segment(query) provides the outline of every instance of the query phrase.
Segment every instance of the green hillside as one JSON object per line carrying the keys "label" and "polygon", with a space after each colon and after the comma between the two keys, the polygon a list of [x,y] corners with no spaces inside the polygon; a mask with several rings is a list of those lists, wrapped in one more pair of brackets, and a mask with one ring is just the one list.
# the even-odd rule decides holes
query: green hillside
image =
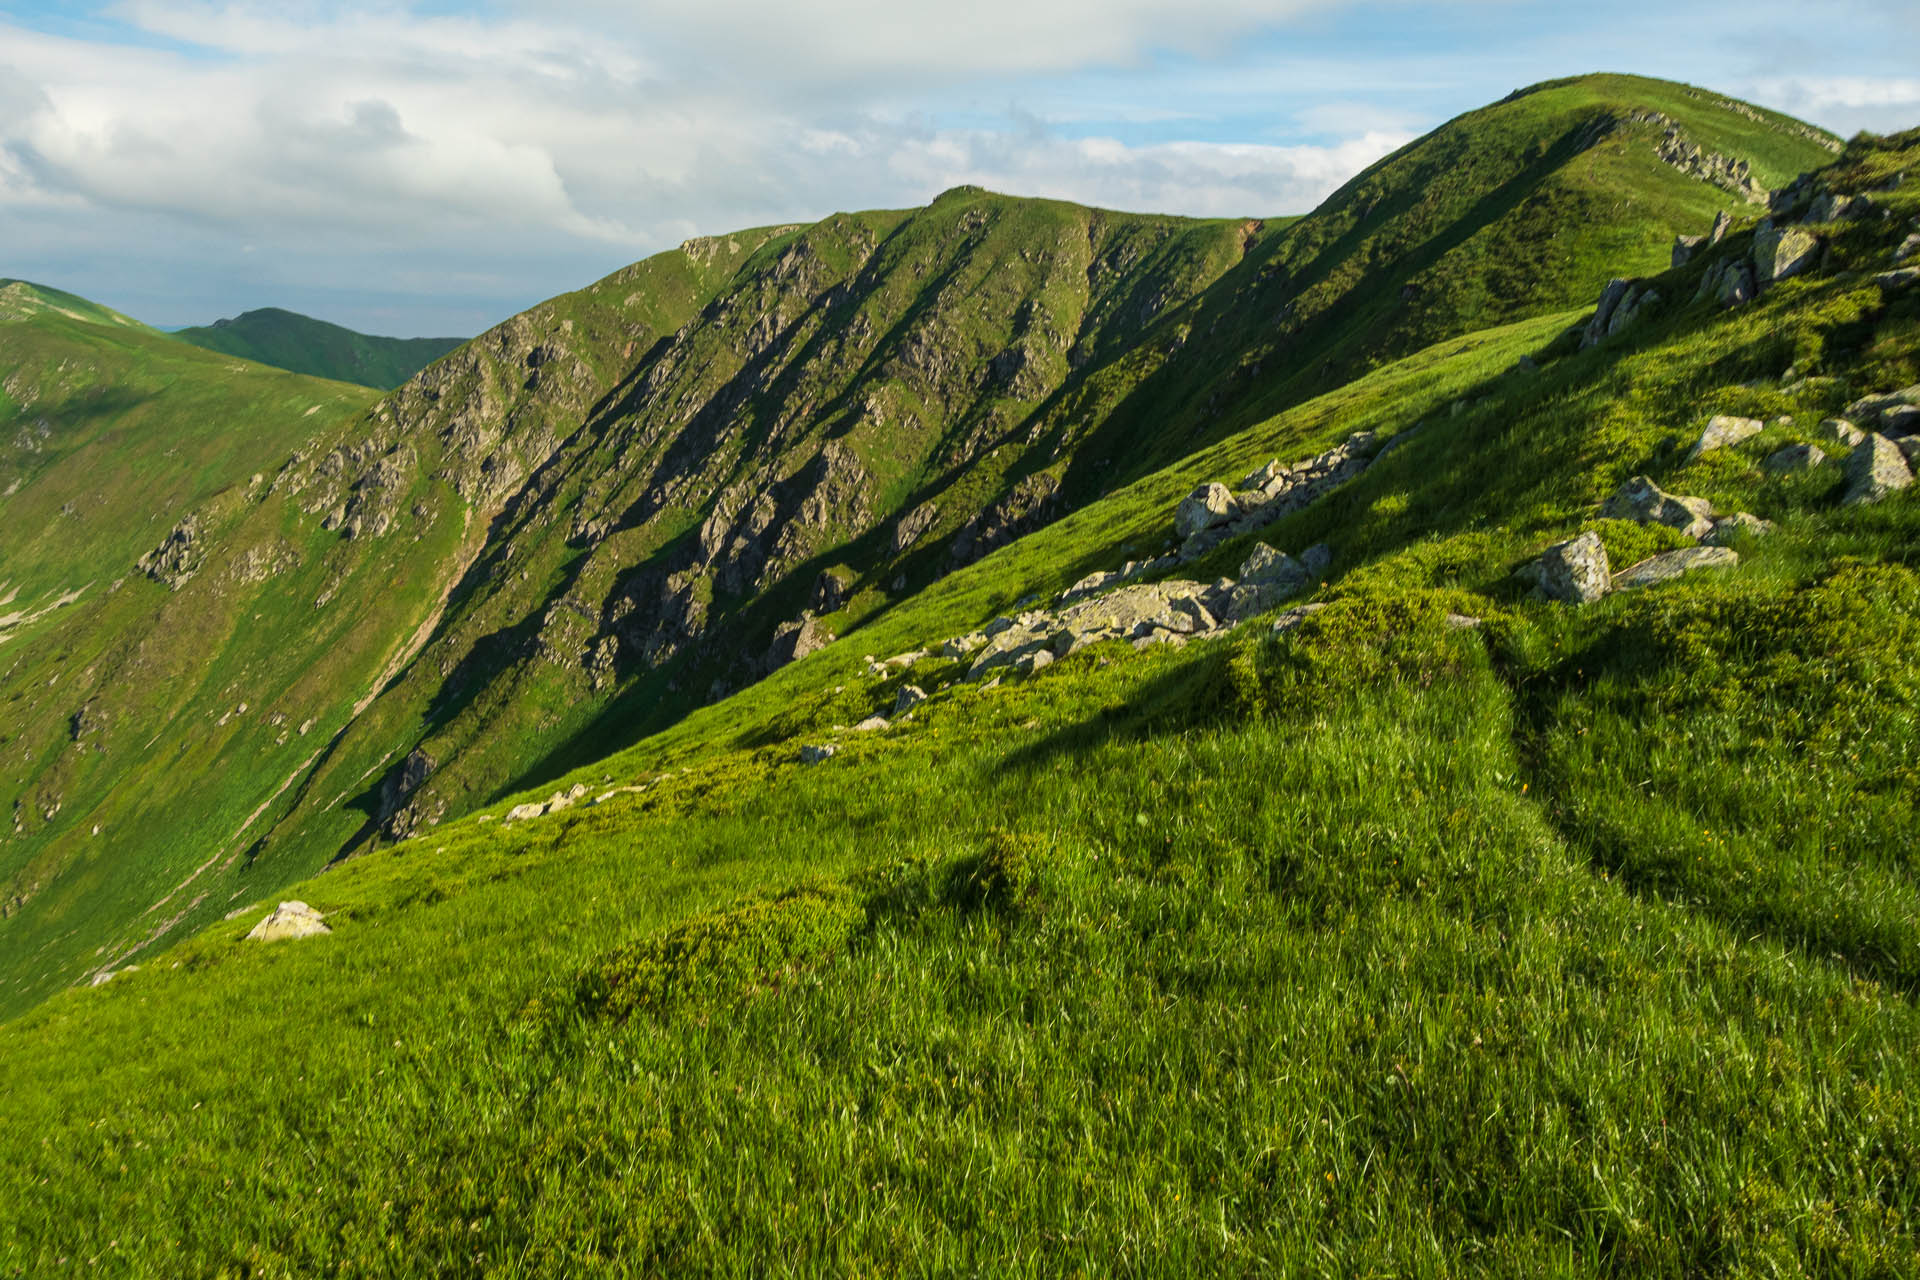
{"label": "green hillside", "polygon": [[279,308],[262,308],[208,325],[175,330],[173,337],[193,345],[304,374],[382,389],[394,388],[465,341],[458,338],[394,338],[368,335]]}
{"label": "green hillside", "polygon": [[217,503],[216,495],[245,487],[254,472],[280,464],[290,451],[371,403],[373,396],[350,387],[252,366],[182,346],[154,330],[68,294],[16,281],[0,286],[0,516],[9,532],[0,542],[0,595],[13,594],[15,607],[28,609],[78,588],[104,592],[185,513]]}
{"label": "green hillside", "polygon": [[[135,1272],[563,1274],[931,1273],[1908,1275],[1920,1270],[1920,1084],[1914,1058],[1920,915],[1912,749],[1920,723],[1920,487],[1849,502],[1862,468],[1821,421],[1847,411],[1871,425],[1920,391],[1920,289],[1890,259],[1920,221],[1920,192],[1887,184],[1920,158],[1915,135],[1858,143],[1779,217],[1821,247],[1815,266],[1730,309],[1701,284],[1765,251],[1753,222],[1652,283],[1664,301],[1590,350],[1567,337],[1586,312],[1553,313],[1443,341],[1221,439],[947,575],[840,641],[617,755],[262,900],[96,989],[65,992],[0,1029],[0,1257],[24,1275],[79,1261]],[[1201,584],[1239,568],[1255,543],[1332,548],[1327,581],[1227,635],[1180,644],[1095,643],[1030,674],[978,680],[940,645],[1167,539],[1174,506],[1195,484],[1326,450],[1362,431],[1390,448],[1329,494],[1174,571]],[[1596,532],[1618,570],[1693,542],[1674,528],[1597,514],[1634,475],[1773,527],[1727,526],[1738,561],[1577,606],[1533,598],[1515,568],[1580,531]],[[243,940],[277,897],[322,911],[329,936],[265,944]],[[1691,447],[1712,414],[1754,418],[1758,433],[1703,454]],[[546,817],[512,818],[511,806],[580,784],[586,798]],[[1832,459],[1787,471],[1775,454],[1815,443]],[[908,682],[931,694],[906,718],[892,711]],[[1867,203],[1828,221],[1833,193]]]}
{"label": "green hillside", "polygon": [[[1603,78],[1551,86],[1463,117],[1373,168],[1306,219],[1245,222],[1128,215],[959,188],[920,210],[867,212],[695,241],[505,322],[204,509],[168,510],[140,555],[149,563],[181,559],[174,533],[193,537],[194,577],[144,575],[112,602],[66,610],[68,629],[16,655],[0,682],[16,714],[4,767],[16,819],[0,850],[0,1009],[21,1009],[60,986],[114,969],[327,862],[390,843],[609,753],[761,678],[792,654],[883,620],[957,569],[1164,466],[1425,344],[1589,302],[1609,276],[1663,262],[1674,234],[1701,231],[1730,194],[1662,157],[1653,111],[1716,147],[1745,146],[1762,168],[1830,156],[1823,134],[1657,81]],[[1558,266],[1508,275],[1514,242],[1552,237]],[[1406,294],[1419,272],[1442,272],[1446,288]]]}

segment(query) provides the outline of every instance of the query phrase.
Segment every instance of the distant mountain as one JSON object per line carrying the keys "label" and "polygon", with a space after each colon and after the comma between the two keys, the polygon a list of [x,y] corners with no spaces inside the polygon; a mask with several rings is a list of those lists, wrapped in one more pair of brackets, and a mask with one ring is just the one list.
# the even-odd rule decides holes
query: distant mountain
{"label": "distant mountain", "polygon": [[194,345],[300,373],[390,390],[464,342],[463,338],[394,338],[368,335],[279,308],[263,308],[208,325],[181,329],[172,336]]}

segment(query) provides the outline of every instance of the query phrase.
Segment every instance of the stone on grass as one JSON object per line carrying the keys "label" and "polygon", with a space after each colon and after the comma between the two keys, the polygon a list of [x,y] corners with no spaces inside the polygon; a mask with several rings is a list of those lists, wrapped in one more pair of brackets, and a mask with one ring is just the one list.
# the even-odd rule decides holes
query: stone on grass
{"label": "stone on grass", "polygon": [[1764,430],[1764,424],[1758,420],[1730,415],[1714,415],[1709,420],[1701,435],[1687,456],[1689,462],[1697,459],[1704,453],[1733,445]]}
{"label": "stone on grass", "polygon": [[1308,584],[1307,570],[1295,559],[1263,542],[1258,542],[1240,567],[1239,576],[1241,586],[1269,585],[1297,590]]}
{"label": "stone on grass", "polygon": [[1716,519],[1712,530],[1702,541],[1711,546],[1725,546],[1738,537],[1759,537],[1771,533],[1775,527],[1773,523],[1746,512],[1739,512]]}
{"label": "stone on grass", "polygon": [[884,730],[890,727],[890,721],[886,718],[877,714],[868,717],[853,725],[854,731],[868,732]]}
{"label": "stone on grass", "polygon": [[1864,442],[1853,450],[1846,462],[1847,491],[1843,499],[1843,505],[1857,505],[1878,502],[1892,493],[1913,485],[1913,475],[1906,458],[1898,446],[1885,436],[1875,433],[1867,436]]}
{"label": "stone on grass", "polygon": [[832,758],[836,753],[837,748],[831,744],[819,744],[815,745],[802,745],[800,752],[800,761],[804,764],[816,764]]}
{"label": "stone on grass", "polygon": [[1328,607],[1324,602],[1315,602],[1289,608],[1276,616],[1271,628],[1273,634],[1282,634],[1293,629],[1313,614]]}
{"label": "stone on grass", "polygon": [[1548,547],[1533,564],[1538,592],[1547,599],[1574,604],[1588,603],[1603,597],[1609,589],[1611,578],[1607,551],[1597,533],[1588,531],[1570,540]]}
{"label": "stone on grass", "polygon": [[1826,460],[1827,454],[1815,444],[1798,444],[1784,447],[1776,451],[1763,460],[1761,468],[1770,474],[1782,474],[1810,470],[1816,468]]}
{"label": "stone on grass", "polygon": [[1864,440],[1865,434],[1849,420],[1842,418],[1829,418],[1822,421],[1819,426],[1819,431],[1822,437],[1848,448],[1856,446]]}
{"label": "stone on grass", "polygon": [[1731,566],[1738,563],[1738,553],[1723,546],[1703,546],[1677,549],[1653,556],[1615,575],[1612,582],[1614,589],[1623,590],[1641,588],[1672,579],[1688,572],[1700,569]]}
{"label": "stone on grass", "polygon": [[1678,529],[1689,537],[1699,539],[1712,529],[1712,507],[1705,499],[1672,495],[1665,492],[1648,476],[1634,476],[1602,504],[1599,514],[1604,518],[1628,520],[1644,524],[1655,523]]}
{"label": "stone on grass", "polygon": [[264,918],[246,935],[248,940],[267,942],[301,938],[329,934],[332,930],[323,923],[323,915],[305,903],[297,901],[282,901],[274,911]]}
{"label": "stone on grass", "polygon": [[928,695],[916,685],[906,684],[898,690],[892,713],[895,719],[909,712],[927,699]]}

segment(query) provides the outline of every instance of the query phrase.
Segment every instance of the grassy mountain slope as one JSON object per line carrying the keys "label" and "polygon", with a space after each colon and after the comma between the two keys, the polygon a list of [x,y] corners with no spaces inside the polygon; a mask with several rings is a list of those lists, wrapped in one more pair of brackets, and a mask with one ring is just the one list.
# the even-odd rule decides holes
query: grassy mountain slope
{"label": "grassy mountain slope", "polygon": [[[1779,476],[1759,464],[1859,395],[1920,382],[1920,292],[1871,279],[1920,219],[1920,193],[1879,188],[1920,156],[1914,135],[1854,147],[1828,181],[1874,195],[1875,215],[1825,227],[1822,265],[1734,311],[1693,297],[1708,257],[1657,278],[1665,306],[1591,351],[1558,339],[1576,313],[1553,314],[1441,343],[1228,437],[961,568],[827,649],[562,782],[644,787],[533,822],[501,822],[502,805],[342,866],[293,890],[328,914],[330,937],[264,946],[240,940],[265,902],[97,990],[67,992],[0,1029],[0,1258],[24,1275],[70,1261],[205,1271],[720,1274],[915,1271],[1390,1274],[1905,1275],[1920,1271],[1920,1081],[1913,1056],[1920,949],[1912,747],[1920,726],[1920,489],[1848,507],[1839,463]],[[1193,485],[1368,430],[1394,433],[1421,430],[1347,486],[1258,535],[1288,549],[1325,539],[1336,555],[1318,613],[1282,636],[1256,625],[1188,648],[1099,646],[989,688],[935,656],[873,678],[858,655],[920,648],[1164,537],[1172,504]],[[1512,570],[1546,543],[1594,528],[1622,566],[1677,540],[1670,531],[1595,518],[1596,504],[1633,474],[1776,522],[1727,568],[1574,608],[1529,600]],[[937,692],[913,717],[879,733],[840,732],[911,680]],[[1688,457],[1705,418],[1726,411],[1773,423],[1739,447]],[[1250,534],[1187,571],[1204,578],[1247,552]],[[797,748],[825,740],[840,754],[806,767]]]}
{"label": "grassy mountain slope", "polygon": [[92,583],[96,594],[130,571],[135,560],[164,535],[176,512],[201,506],[261,468],[277,465],[289,451],[371,403],[371,395],[349,387],[246,365],[181,346],[141,324],[58,291],[9,281],[0,291],[0,514],[9,532],[0,545],[0,595],[14,594],[12,609],[30,611],[49,599]]}
{"label": "grassy mountain slope", "polygon": [[[1386,361],[1452,335],[1563,310],[1617,272],[1643,270],[1676,232],[1701,229],[1728,194],[1660,157],[1660,126],[1631,117],[1657,109],[1714,147],[1746,145],[1760,165],[1828,155],[1818,134],[1675,86],[1612,78],[1548,87],[1457,121],[1363,175],[1311,217],[1285,224],[1125,215],[959,189],[921,210],[839,215],[818,224],[698,241],[508,322],[433,366],[363,416],[291,458],[220,521],[194,580],[82,620],[88,663],[43,646],[1,688],[29,712],[4,764],[18,795],[14,835],[0,850],[10,915],[0,929],[0,1008],[20,1008],[56,985],[138,959],[159,942],[339,857],[408,835],[597,757],[765,675],[802,641],[876,624],[948,573],[1136,479]],[[1558,237],[1554,265],[1480,287],[1525,236]],[[182,802],[176,781],[187,768],[214,780]],[[75,726],[119,725],[83,746]]]}
{"label": "grassy mountain slope", "polygon": [[211,324],[178,330],[171,336],[193,345],[301,373],[382,389],[394,388],[465,341],[458,338],[393,338],[368,335],[280,308],[262,308]]}
{"label": "grassy mountain slope", "polygon": [[[176,928],[225,911],[236,884],[249,884],[258,824],[292,801],[339,731],[417,650],[502,503],[570,422],[579,420],[613,380],[602,364],[684,322],[731,254],[703,267],[678,254],[633,267],[509,322],[464,349],[416,392],[441,416],[401,456],[429,464],[417,473],[363,447],[368,422],[392,418],[390,400],[276,452],[278,462],[192,506],[164,509],[142,536],[147,547],[192,527],[191,572],[154,581],[122,561],[123,589],[85,597],[11,652],[0,692],[10,710],[2,757],[16,792],[8,838],[0,846],[0,951],[6,956],[4,1002],[17,1006],[128,949],[138,952]],[[404,537],[376,537],[370,529],[397,508],[421,523]],[[359,389],[258,370],[265,377],[366,401]],[[194,366],[225,359],[155,336],[163,351]],[[512,437],[488,406],[515,396]],[[373,481],[353,487],[359,465],[389,461]]]}

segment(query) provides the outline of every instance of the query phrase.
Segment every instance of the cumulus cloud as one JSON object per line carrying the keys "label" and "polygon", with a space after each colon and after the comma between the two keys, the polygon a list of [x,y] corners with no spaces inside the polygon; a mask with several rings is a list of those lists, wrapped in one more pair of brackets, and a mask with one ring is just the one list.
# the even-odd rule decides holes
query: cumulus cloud
{"label": "cumulus cloud", "polygon": [[825,0],[818,4],[654,0],[643,6],[584,3],[560,18],[528,8],[475,15],[420,14],[403,8],[133,0],[113,10],[129,38],[105,43],[0,24],[0,215],[13,224],[12,247],[63,265],[120,255],[118,300],[132,308],[130,276],[172,269],[205,291],[210,276],[308,297],[412,280],[441,293],[499,291],[499,310],[560,290],[689,235],[855,207],[918,202],[959,181],[1107,205],[1199,214],[1298,212],[1405,136],[1364,122],[1321,147],[1195,142],[1132,144],[1110,137],[1068,137],[1009,108],[997,127],[941,127],[922,114],[928,90],[1043,70],[1121,66],[1174,49],[1196,50],[1311,8],[1310,0],[994,0],[969,6],[912,6],[877,0]]}

